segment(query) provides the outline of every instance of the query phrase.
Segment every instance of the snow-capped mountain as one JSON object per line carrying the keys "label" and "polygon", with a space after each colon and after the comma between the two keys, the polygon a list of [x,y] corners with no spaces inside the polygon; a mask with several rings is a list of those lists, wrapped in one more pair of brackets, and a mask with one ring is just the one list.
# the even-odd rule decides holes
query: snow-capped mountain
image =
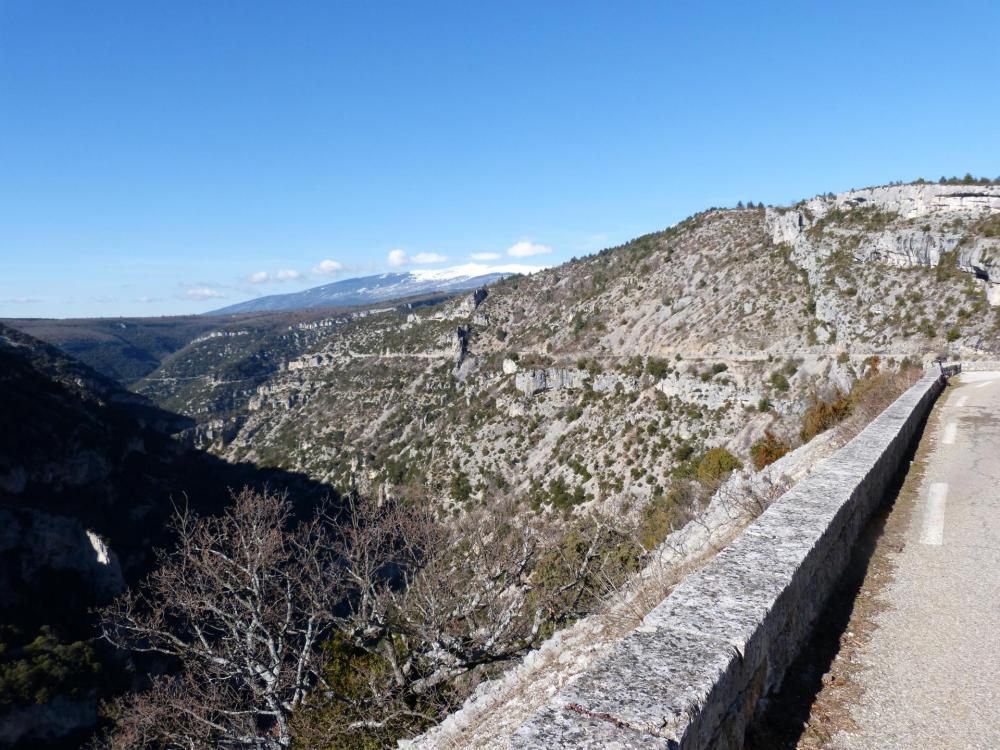
{"label": "snow-capped mountain", "polygon": [[405,272],[381,274],[343,280],[298,292],[264,296],[211,311],[206,315],[223,315],[239,313],[303,309],[319,307],[360,305],[436,292],[459,292],[491,284],[503,278],[517,274],[532,274],[542,267],[518,264],[490,265],[470,263],[463,265],[438,269],[417,269]]}

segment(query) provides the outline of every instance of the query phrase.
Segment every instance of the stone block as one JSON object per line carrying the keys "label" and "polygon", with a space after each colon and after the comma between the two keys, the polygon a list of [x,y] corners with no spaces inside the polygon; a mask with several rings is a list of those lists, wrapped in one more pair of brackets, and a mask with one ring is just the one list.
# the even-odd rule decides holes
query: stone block
{"label": "stone block", "polygon": [[589,713],[608,717],[635,730],[678,742],[688,733],[699,729],[691,726],[691,718],[708,710],[709,725],[720,719],[725,709],[718,701],[707,700],[713,691],[731,692],[730,684],[740,682],[745,662],[730,644],[720,639],[663,627],[652,632],[634,631],[617,644],[586,673],[565,688],[561,695],[562,701],[579,707]]}
{"label": "stone block", "polygon": [[564,703],[548,706],[534,715],[531,720],[519,729],[512,738],[511,747],[517,750],[548,750],[552,748],[569,747],[587,750],[674,750],[679,746],[670,740],[633,729],[604,716],[592,715],[577,707],[570,708]]}

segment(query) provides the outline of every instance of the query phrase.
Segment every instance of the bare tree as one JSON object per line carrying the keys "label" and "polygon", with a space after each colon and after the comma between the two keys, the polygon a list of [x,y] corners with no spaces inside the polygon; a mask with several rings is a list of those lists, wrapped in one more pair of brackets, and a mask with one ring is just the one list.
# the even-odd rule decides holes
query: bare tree
{"label": "bare tree", "polygon": [[354,590],[348,598],[350,612],[338,626],[355,651],[353,662],[337,661],[338,679],[328,686],[328,703],[299,717],[298,736],[306,741],[337,747],[361,746],[363,740],[391,744],[391,738],[426,727],[460,702],[481,670],[521,656],[539,644],[557,625],[586,612],[585,600],[597,596],[609,577],[607,566],[622,564],[608,550],[625,536],[606,522],[585,523],[573,534],[543,516],[523,514],[511,500],[496,499],[449,522],[437,522],[427,512],[354,497],[351,502],[353,522],[340,523],[345,576]]}
{"label": "bare tree", "polygon": [[525,654],[562,623],[586,613],[610,582],[621,577],[622,556],[638,555],[635,544],[622,553],[628,537],[607,520],[591,519],[570,531],[543,515],[523,515],[510,500],[497,500],[446,522],[417,504],[350,494],[334,513],[321,512],[292,528],[290,503],[281,495],[243,490],[223,517],[201,519],[182,511],[174,521],[178,548],[159,557],[159,569],[142,585],[105,610],[104,637],[121,648],[164,655],[176,661],[173,676],[156,677],[150,690],[118,702],[110,744],[116,748],[219,748],[273,750],[290,747],[294,737],[306,746],[343,747],[382,745],[435,721],[462,699],[480,670]]}
{"label": "bare tree", "polygon": [[342,573],[327,526],[320,514],[290,530],[291,503],[282,495],[245,489],[234,496],[231,508],[221,517],[199,518],[184,510],[173,521],[179,546],[172,552],[159,554],[159,568],[138,588],[124,595],[104,611],[103,636],[121,648],[170,656],[179,666],[176,676],[156,678],[151,691],[125,700],[116,707],[117,727],[110,739],[112,747],[200,747],[280,749],[291,745],[290,717],[320,678],[319,646],[334,624],[333,608],[343,592]]}
{"label": "bare tree", "polygon": [[471,512],[450,522],[436,521],[431,513],[414,507],[351,496],[337,527],[343,575],[349,587],[338,629],[355,653],[347,672],[326,687],[327,704],[299,728],[300,734],[327,739],[339,735],[363,734],[372,737],[390,736],[404,727],[423,727],[447,710],[455,693],[451,682],[478,667],[504,661],[527,652],[541,637],[548,610],[531,577],[542,551],[551,548],[554,538],[542,522],[519,520],[510,502]]}

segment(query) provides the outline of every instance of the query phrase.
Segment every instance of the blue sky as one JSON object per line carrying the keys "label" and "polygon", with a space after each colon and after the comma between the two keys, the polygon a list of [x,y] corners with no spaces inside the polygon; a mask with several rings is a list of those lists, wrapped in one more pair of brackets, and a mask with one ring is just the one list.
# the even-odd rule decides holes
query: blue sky
{"label": "blue sky", "polygon": [[820,192],[943,174],[1000,175],[999,4],[983,2],[920,3],[418,2],[336,2],[0,0],[0,316],[152,315],[199,312],[264,293],[286,292],[365,272],[468,263],[473,254],[490,262],[555,263],[668,225],[702,208],[745,200],[785,203]]}

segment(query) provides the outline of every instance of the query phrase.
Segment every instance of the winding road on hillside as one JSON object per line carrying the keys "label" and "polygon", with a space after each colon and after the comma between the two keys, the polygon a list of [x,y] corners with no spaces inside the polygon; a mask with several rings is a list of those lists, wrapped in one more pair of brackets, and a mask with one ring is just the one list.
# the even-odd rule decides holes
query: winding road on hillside
{"label": "winding road on hillside", "polygon": [[880,601],[871,640],[853,658],[861,667],[857,679],[862,689],[848,708],[857,730],[837,733],[830,744],[840,750],[893,750],[923,748],[966,750],[1000,748],[1000,425],[1000,372],[968,372],[956,377],[935,408],[922,439],[921,451],[925,458],[914,504],[892,510],[910,514],[897,554],[892,554],[892,581],[880,591],[866,592]]}

